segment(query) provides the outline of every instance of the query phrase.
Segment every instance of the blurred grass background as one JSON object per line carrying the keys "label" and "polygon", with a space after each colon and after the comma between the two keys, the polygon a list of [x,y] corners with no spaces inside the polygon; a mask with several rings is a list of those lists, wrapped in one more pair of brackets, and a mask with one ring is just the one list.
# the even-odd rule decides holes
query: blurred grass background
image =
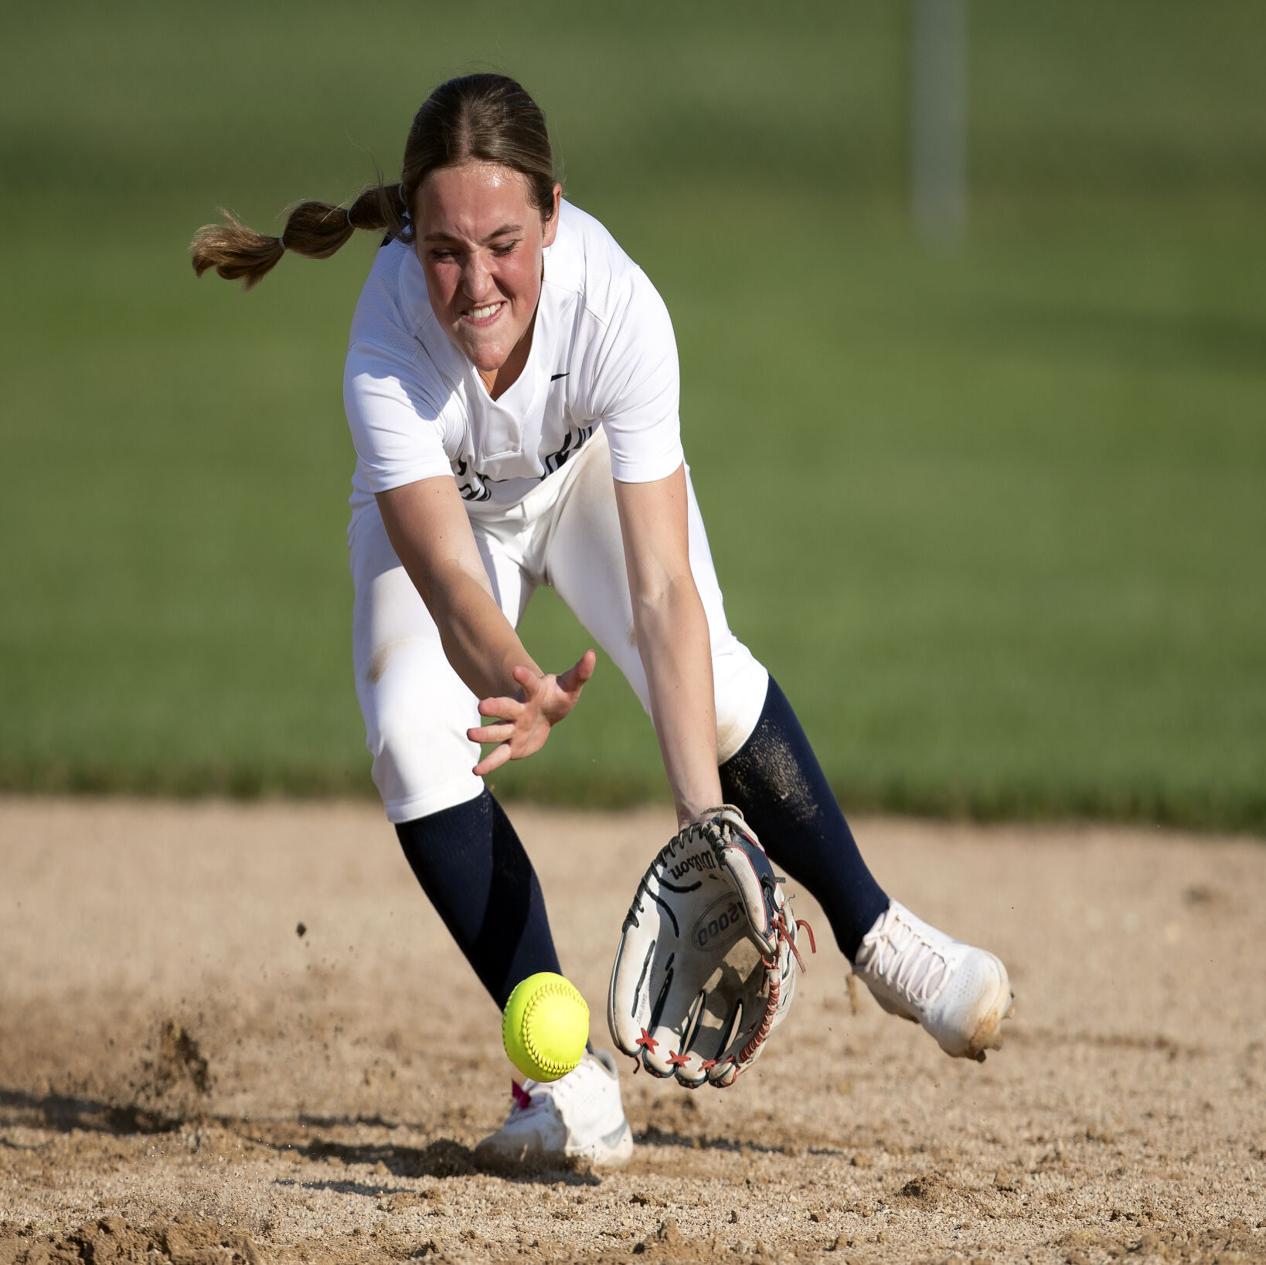
{"label": "blurred grass background", "polygon": [[[519,76],[547,110],[572,199],[604,220],[667,297],[682,348],[685,438],[733,625],[782,681],[847,807],[984,816],[1097,816],[1266,833],[1266,98],[1260,66],[1266,8],[1250,0],[970,3],[970,225],[960,249],[929,250],[910,231],[907,188],[908,8],[904,3],[526,5],[71,4],[58,1],[6,15],[0,105],[4,497],[0,498],[0,788],[50,791],[372,793],[351,677],[344,506],[352,459],[339,393],[347,323],[375,243],[360,240],[324,264],[288,257],[255,293],[192,275],[185,252],[190,233],[225,204],[266,232],[291,200],[351,197],[379,168],[394,173],[412,112],[437,81],[492,67]],[[577,803],[621,803],[664,794],[654,738],[622,679],[605,663],[578,712],[541,755],[497,777],[498,793]],[[552,594],[539,594],[525,622],[528,645],[549,666],[570,664],[587,640]]]}

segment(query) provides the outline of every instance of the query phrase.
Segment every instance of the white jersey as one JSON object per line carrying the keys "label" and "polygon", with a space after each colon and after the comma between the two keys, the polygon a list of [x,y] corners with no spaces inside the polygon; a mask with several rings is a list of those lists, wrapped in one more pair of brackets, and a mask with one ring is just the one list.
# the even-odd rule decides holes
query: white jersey
{"label": "white jersey", "polygon": [[452,343],[430,309],[424,274],[412,245],[394,241],[379,249],[353,318],[344,381],[345,406],[357,457],[352,499],[354,509],[371,501],[373,494],[425,478],[451,474],[467,502],[512,505],[562,467],[601,426],[609,442],[613,477],[625,482],[645,482],[671,475],[683,461],[679,420],[679,372],[675,340],[666,307],[646,276],[596,219],[563,201],[555,242],[544,251],[544,276],[528,360],[518,380],[494,402],[473,365]]}

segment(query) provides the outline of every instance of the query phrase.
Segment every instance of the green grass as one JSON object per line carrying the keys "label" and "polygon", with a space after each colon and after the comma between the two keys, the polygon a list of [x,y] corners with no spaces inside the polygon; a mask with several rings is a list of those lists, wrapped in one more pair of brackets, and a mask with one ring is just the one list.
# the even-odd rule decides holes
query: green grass
{"label": "green grass", "polygon": [[[983,816],[1103,816],[1266,833],[1266,268],[1259,242],[1266,197],[1266,121],[1258,62],[1266,11],[1247,3],[1012,6],[981,0],[972,6],[972,223],[962,250],[929,252],[909,237],[904,210],[904,6],[793,6],[775,23],[757,6],[385,8],[217,6],[50,6],[12,21],[11,72],[0,89],[5,304],[0,319],[6,492],[0,500],[0,787],[262,794],[370,792],[350,671],[344,505],[352,456],[339,400],[342,343],[371,242],[321,264],[290,258],[249,297],[213,278],[195,283],[183,252],[191,231],[226,203],[263,228],[297,196],[350,196],[378,165],[391,170],[411,113],[428,87],[451,72],[492,64],[519,73],[545,104],[566,162],[570,195],[609,224],[667,296],[682,349],[685,438],[733,624],[784,684],[847,806]],[[604,663],[579,712],[541,755],[498,776],[498,790],[562,802],[623,803],[664,793],[652,734],[622,680]],[[545,593],[527,614],[527,641],[546,664],[571,663],[586,637]]]}

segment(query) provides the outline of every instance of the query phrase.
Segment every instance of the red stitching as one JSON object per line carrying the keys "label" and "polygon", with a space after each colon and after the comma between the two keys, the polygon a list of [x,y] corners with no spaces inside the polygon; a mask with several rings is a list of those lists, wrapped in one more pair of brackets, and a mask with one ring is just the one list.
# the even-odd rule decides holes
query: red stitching
{"label": "red stitching", "polygon": [[678,1067],[688,1065],[689,1057],[688,1055],[670,1051],[668,1062],[669,1066]]}
{"label": "red stitching", "polygon": [[744,1065],[750,1061],[767,1038],[771,1029],[781,990],[781,982],[777,972],[771,972],[768,981],[768,995],[766,1005],[759,1025],[750,1040],[742,1047],[737,1056],[731,1056],[731,1060],[738,1064]]}
{"label": "red stitching", "polygon": [[649,1050],[652,1054],[656,1050],[658,1043],[649,1033],[644,1027],[641,1031],[641,1035],[636,1041],[636,1046]]}
{"label": "red stitching", "polygon": [[[789,928],[783,911],[779,911],[773,920],[773,926],[775,933],[775,941],[779,946],[785,940],[801,971],[805,970],[805,964]],[[796,919],[795,924],[797,928],[803,926],[809,934],[811,951],[816,954],[816,944],[812,929],[806,920]],[[774,969],[775,964],[763,958],[762,963],[770,970]]]}
{"label": "red stitching", "polygon": [[[766,1001],[761,1019],[748,1042],[735,1054],[730,1055],[725,1061],[736,1065],[735,1079],[746,1069],[768,1037],[781,995],[781,978],[777,967],[782,944],[786,943],[801,970],[806,967],[788,925],[784,911],[779,910],[772,920],[776,952],[771,959],[762,955],[761,961],[768,973]],[[811,951],[816,954],[816,944],[812,929],[806,920],[796,919],[796,928],[804,927],[808,933]],[[703,1070],[708,1071],[718,1065],[716,1060],[703,1060]]]}

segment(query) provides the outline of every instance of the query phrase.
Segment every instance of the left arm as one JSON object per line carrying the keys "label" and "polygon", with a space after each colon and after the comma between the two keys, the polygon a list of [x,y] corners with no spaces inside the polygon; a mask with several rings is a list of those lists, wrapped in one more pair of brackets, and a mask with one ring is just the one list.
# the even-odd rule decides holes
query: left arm
{"label": "left arm", "polygon": [[717,764],[715,703],[709,630],[705,612],[689,566],[687,485],[684,464],[668,477],[645,483],[614,482],[627,567],[636,639],[649,684],[651,713],[680,826],[684,826],[723,802]]}

